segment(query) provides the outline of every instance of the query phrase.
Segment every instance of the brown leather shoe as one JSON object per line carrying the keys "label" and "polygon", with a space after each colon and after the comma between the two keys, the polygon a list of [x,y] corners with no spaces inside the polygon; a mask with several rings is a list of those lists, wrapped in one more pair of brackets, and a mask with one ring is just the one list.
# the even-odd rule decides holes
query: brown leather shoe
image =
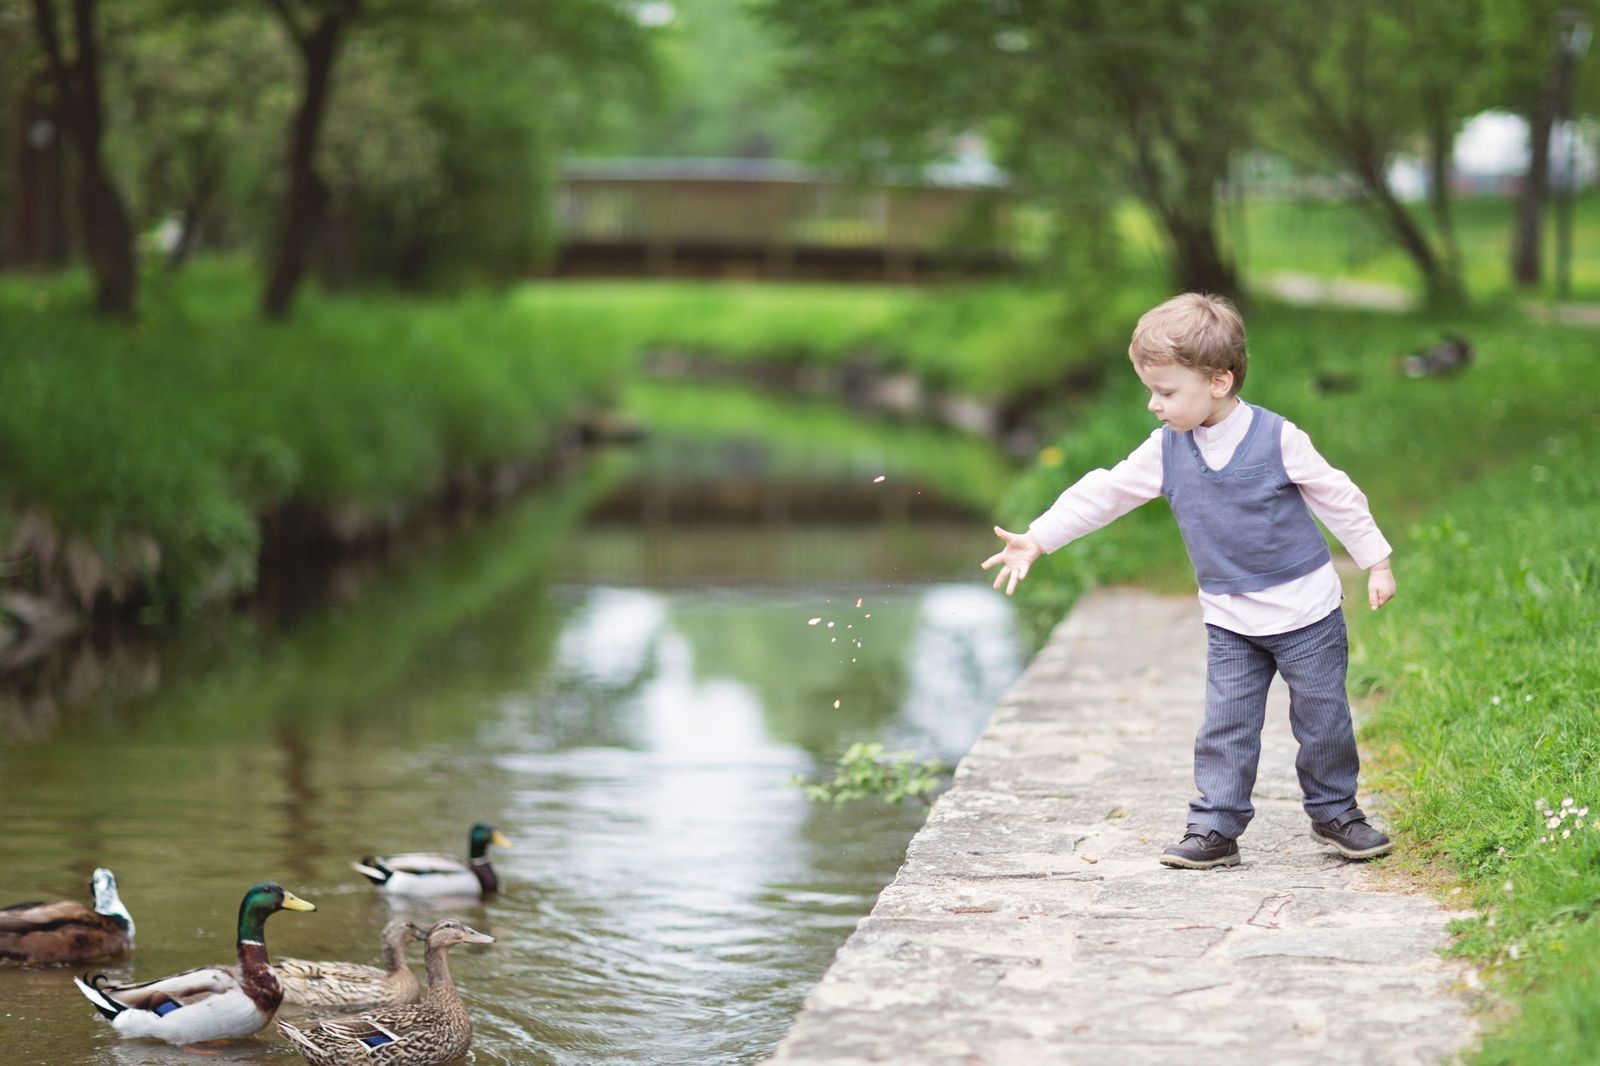
{"label": "brown leather shoe", "polygon": [[1235,839],[1225,837],[1215,830],[1208,831],[1199,826],[1190,824],[1181,842],[1164,849],[1159,860],[1165,866],[1189,869],[1208,869],[1220,866],[1234,866],[1240,862],[1240,853]]}
{"label": "brown leather shoe", "polygon": [[1372,858],[1389,853],[1393,846],[1389,838],[1368,823],[1364,814],[1359,807],[1354,807],[1328,821],[1312,823],[1311,838],[1336,848],[1345,858],[1361,860]]}

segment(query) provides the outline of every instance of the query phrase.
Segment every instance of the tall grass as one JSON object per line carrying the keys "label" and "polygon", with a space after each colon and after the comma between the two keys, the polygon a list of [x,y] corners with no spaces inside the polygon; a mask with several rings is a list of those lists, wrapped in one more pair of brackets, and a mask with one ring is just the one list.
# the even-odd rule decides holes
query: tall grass
{"label": "tall grass", "polygon": [[42,507],[62,530],[80,534],[114,565],[134,532],[159,544],[158,593],[176,602],[250,586],[262,514],[287,503],[403,514],[457,467],[519,457],[539,450],[557,426],[579,406],[607,399],[631,358],[620,331],[604,318],[565,307],[530,307],[506,296],[478,295],[440,304],[377,296],[324,299],[311,292],[288,325],[262,324],[248,305],[249,285],[235,272],[218,267],[151,288],[143,320],[133,329],[84,316],[82,281],[9,280],[0,286],[0,455],[0,500],[13,508]]}

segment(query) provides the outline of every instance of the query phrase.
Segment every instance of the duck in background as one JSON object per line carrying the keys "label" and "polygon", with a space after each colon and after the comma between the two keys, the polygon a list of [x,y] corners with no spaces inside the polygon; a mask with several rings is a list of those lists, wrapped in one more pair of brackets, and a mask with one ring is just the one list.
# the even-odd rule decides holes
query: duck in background
{"label": "duck in background", "polygon": [[286,1005],[324,1007],[392,1006],[415,1003],[422,995],[421,985],[407,964],[405,953],[407,945],[413,941],[426,939],[424,931],[412,922],[396,918],[386,924],[381,934],[384,968],[345,962],[312,962],[285,958],[271,967],[283,990],[283,1000]]}
{"label": "duck in background", "polygon": [[94,904],[92,909],[79,901],[36,902],[18,903],[0,909],[0,959],[15,959],[34,964],[77,963],[119,955],[133,946],[135,923],[119,896],[115,875],[108,868],[96,868],[90,879]]}
{"label": "duck in background", "polygon": [[453,946],[464,943],[489,944],[495,939],[451,917],[433,924],[426,936],[427,996],[418,1004],[366,1011],[354,1017],[331,1020],[303,1028],[286,1021],[278,1021],[278,1028],[307,1062],[317,1066],[433,1066],[454,1061],[469,1049],[473,1030],[471,1019],[453,983],[445,953]]}
{"label": "duck in background", "polygon": [[367,856],[352,864],[353,868],[388,893],[406,896],[437,897],[461,897],[494,894],[500,890],[500,883],[487,855],[490,844],[509,848],[510,842],[491,825],[479,822],[472,827],[469,837],[469,859],[466,863],[447,855],[427,853],[409,853],[389,857]]}
{"label": "duck in background", "polygon": [[179,1045],[247,1037],[262,1029],[272,1020],[282,1001],[283,991],[270,966],[264,941],[264,922],[278,910],[314,911],[316,906],[295,896],[273,881],[252,885],[240,903],[236,942],[237,967],[217,966],[197,968],[154,981],[123,985],[110,984],[104,975],[74,979],[79,989],[122,1036],[156,1039]]}

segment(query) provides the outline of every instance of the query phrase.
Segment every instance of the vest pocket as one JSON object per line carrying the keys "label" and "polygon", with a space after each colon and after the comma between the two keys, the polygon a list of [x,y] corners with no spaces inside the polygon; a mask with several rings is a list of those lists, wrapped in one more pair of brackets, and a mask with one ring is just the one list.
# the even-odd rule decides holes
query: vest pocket
{"label": "vest pocket", "polygon": [[1256,480],[1267,477],[1271,469],[1271,464],[1256,464],[1250,466],[1242,467],[1233,472],[1233,476],[1240,480]]}

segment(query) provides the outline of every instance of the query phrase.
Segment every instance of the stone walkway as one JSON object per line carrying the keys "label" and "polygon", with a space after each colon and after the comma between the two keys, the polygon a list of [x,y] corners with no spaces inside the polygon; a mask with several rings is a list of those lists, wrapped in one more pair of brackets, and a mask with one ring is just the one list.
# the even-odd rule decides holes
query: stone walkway
{"label": "stone walkway", "polygon": [[1121,590],[1085,598],[1006,696],[909,848],[905,866],[839,953],[770,1063],[785,1065],[887,1063],[995,1066],[1077,1063],[1431,1063],[1450,1059],[1473,1039],[1465,968],[1440,958],[1451,914],[1424,896],[1382,887],[1371,868],[1347,863],[1309,838],[1298,800],[1285,691],[1274,688],[1256,796],[1257,818],[1241,841],[1241,866],[1197,873],[1160,867],[1155,856],[1182,828],[1192,785],[1190,751],[1203,697],[1204,637],[1196,601]]}

